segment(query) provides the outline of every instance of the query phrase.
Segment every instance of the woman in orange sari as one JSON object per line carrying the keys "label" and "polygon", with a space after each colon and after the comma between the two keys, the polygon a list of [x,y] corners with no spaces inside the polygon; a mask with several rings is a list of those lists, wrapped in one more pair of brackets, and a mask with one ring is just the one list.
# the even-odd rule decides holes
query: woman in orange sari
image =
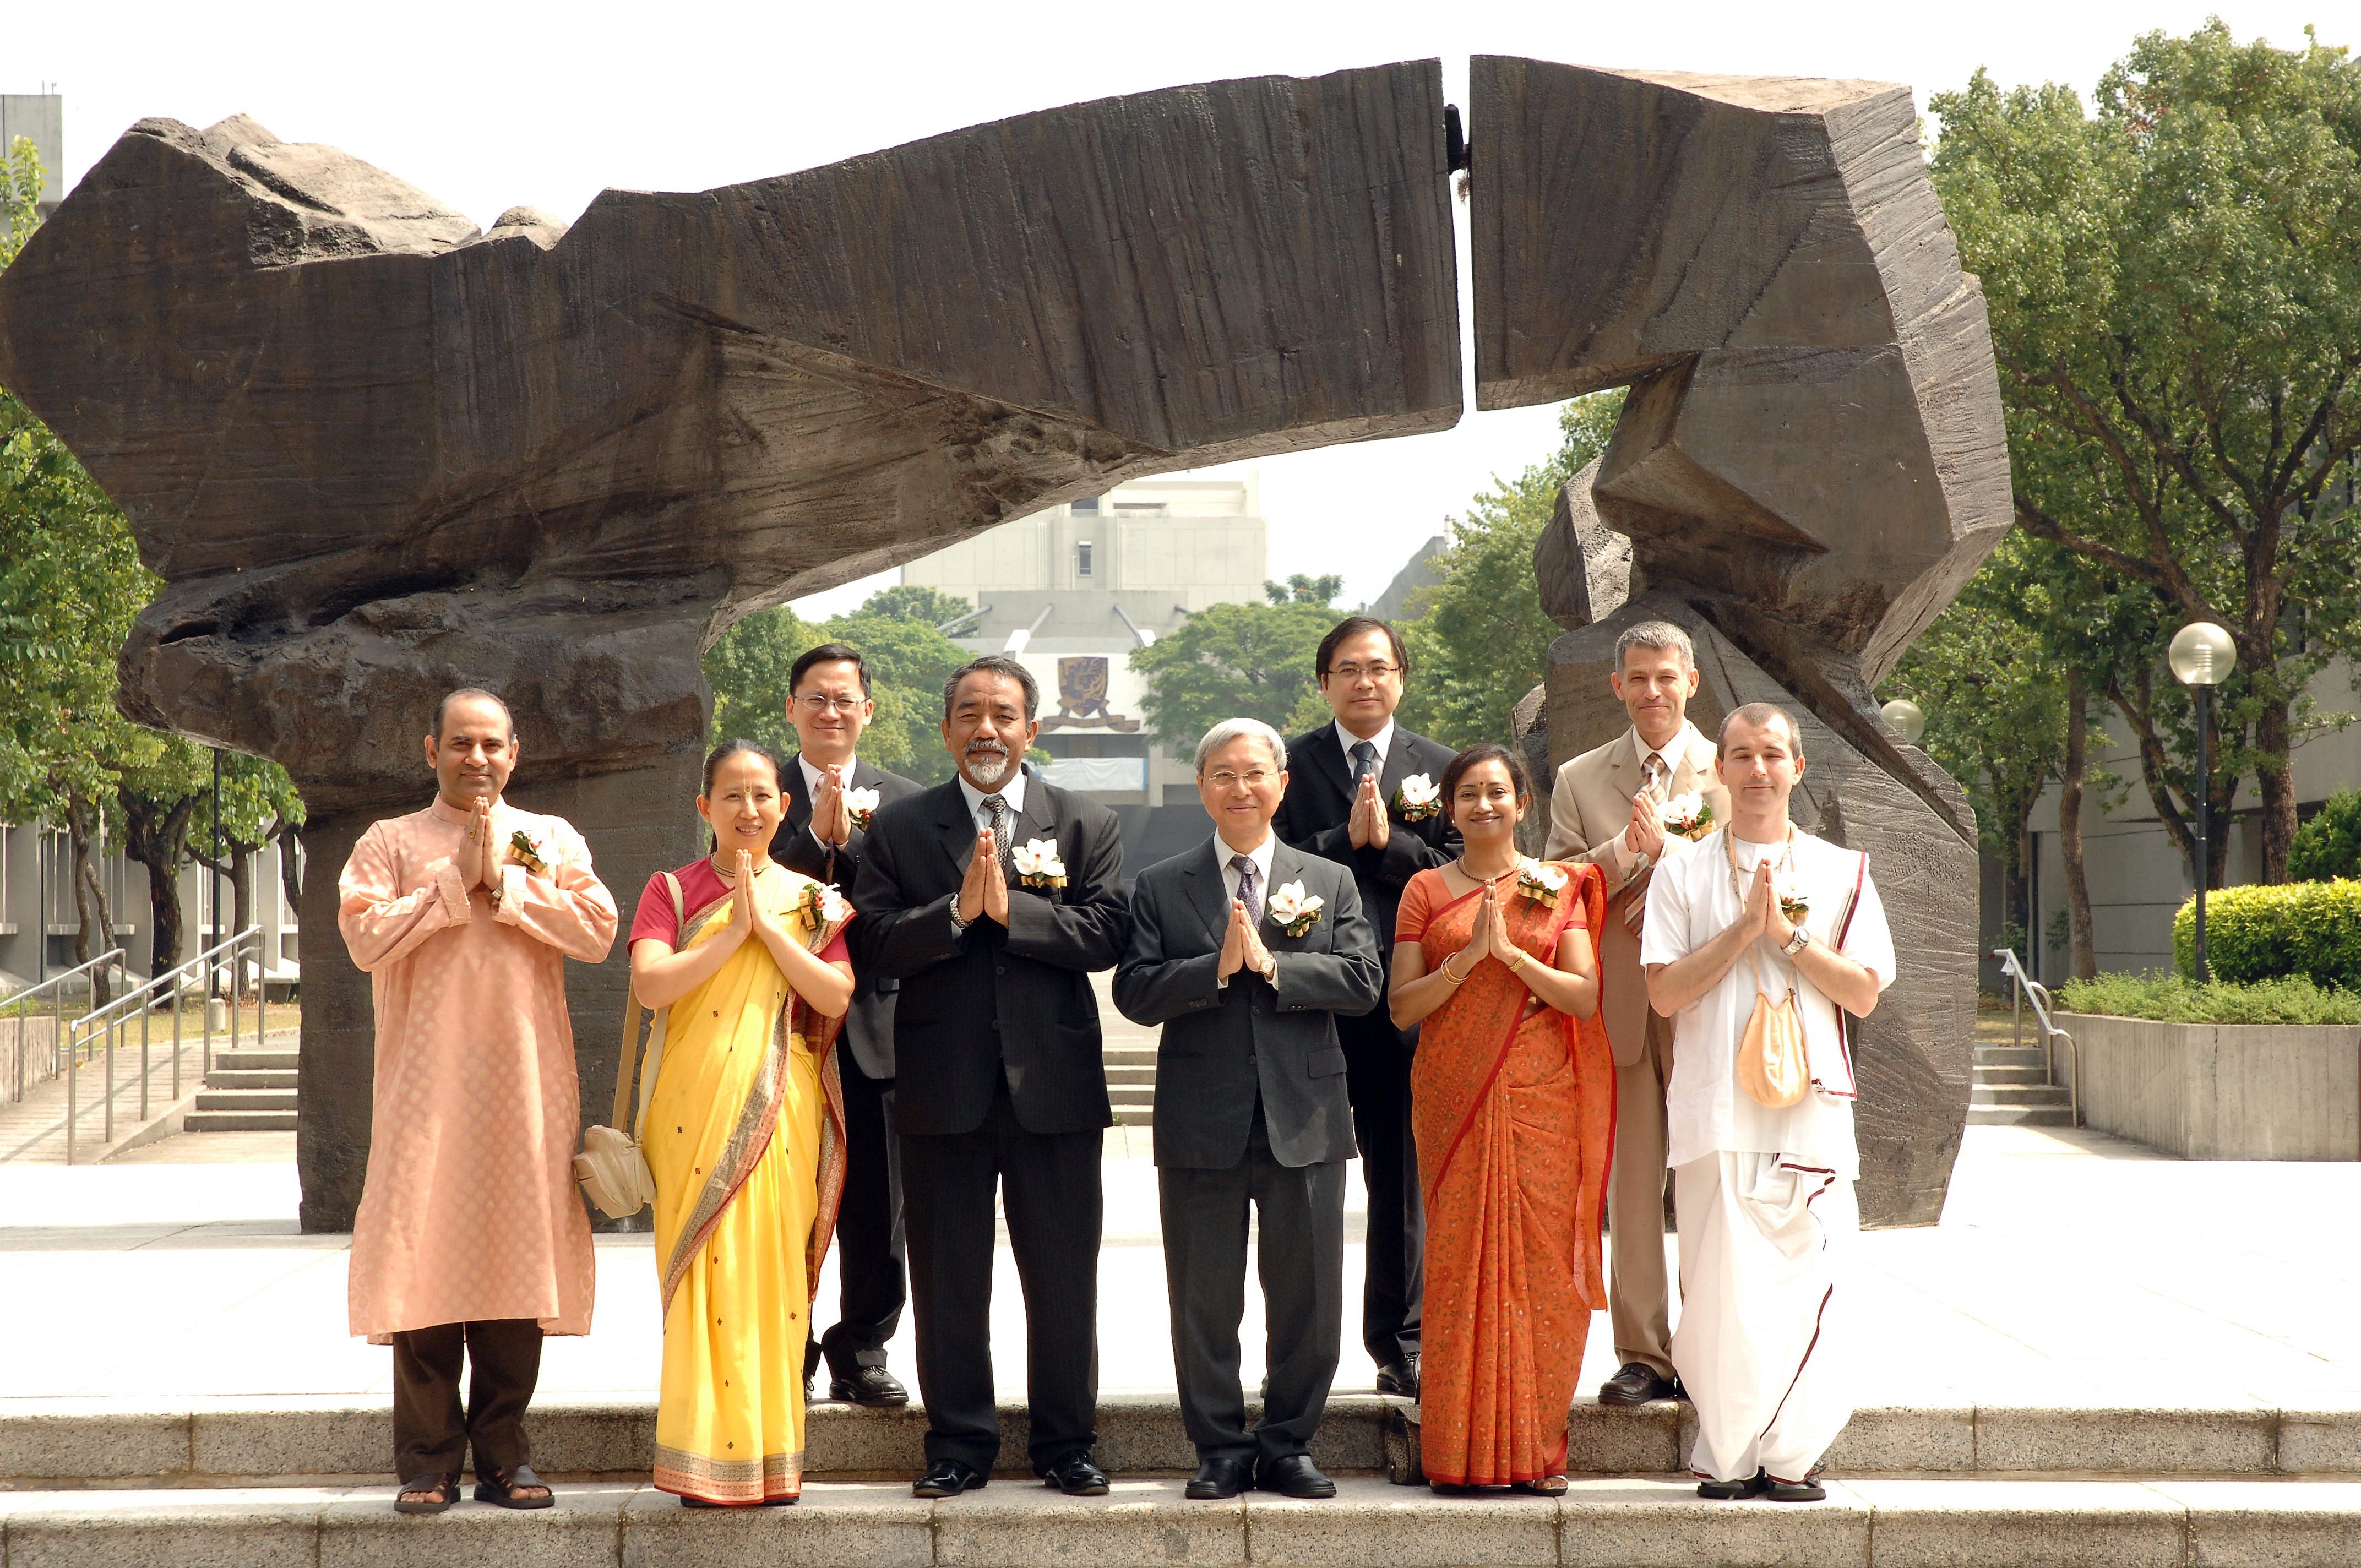
{"label": "woman in orange sari", "polygon": [[1419,872],[1403,890],[1389,1001],[1396,1025],[1421,1026],[1411,1079],[1413,1130],[1427,1218],[1420,1440],[1424,1474],[1438,1489],[1502,1485],[1551,1496],[1565,1491],[1567,1416],[1582,1365],[1591,1311],[1606,1307],[1600,1256],[1601,1207],[1613,1132],[1614,1075],[1599,1010],[1597,946],[1606,897],[1596,866],[1537,861],[1519,854],[1513,836],[1532,795],[1521,761],[1497,744],[1465,750],[1445,771],[1440,795],[1466,844],[1456,863]]}

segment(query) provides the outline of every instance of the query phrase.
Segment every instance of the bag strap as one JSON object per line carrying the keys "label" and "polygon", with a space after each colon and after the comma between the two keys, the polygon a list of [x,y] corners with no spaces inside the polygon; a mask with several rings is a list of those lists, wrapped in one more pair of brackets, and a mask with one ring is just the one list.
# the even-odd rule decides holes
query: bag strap
{"label": "bag strap", "polygon": [[[627,980],[621,1023],[619,1062],[610,1126],[629,1136],[636,1135],[632,1090],[642,1058],[641,1008],[634,986]],[[685,905],[682,885],[673,872],[660,872],[670,894],[675,916],[675,941],[685,922]]]}

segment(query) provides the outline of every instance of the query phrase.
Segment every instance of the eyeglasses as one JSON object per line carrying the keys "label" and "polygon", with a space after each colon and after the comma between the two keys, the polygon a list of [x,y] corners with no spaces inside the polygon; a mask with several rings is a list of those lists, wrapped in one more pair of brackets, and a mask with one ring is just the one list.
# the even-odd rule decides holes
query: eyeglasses
{"label": "eyeglasses", "polygon": [[1402,666],[1383,662],[1378,662],[1365,665],[1348,663],[1332,665],[1328,673],[1331,677],[1340,678],[1347,682],[1357,682],[1365,675],[1373,680],[1381,680],[1386,676],[1402,674]]}
{"label": "eyeglasses", "polygon": [[1205,775],[1209,783],[1217,789],[1229,790],[1242,782],[1250,788],[1258,788],[1276,779],[1277,773],[1271,770],[1253,769],[1242,773],[1223,770]]}
{"label": "eyeglasses", "polygon": [[821,695],[811,695],[796,699],[796,705],[811,715],[816,717],[832,710],[847,714],[854,713],[866,704],[868,699],[849,696],[832,697]]}

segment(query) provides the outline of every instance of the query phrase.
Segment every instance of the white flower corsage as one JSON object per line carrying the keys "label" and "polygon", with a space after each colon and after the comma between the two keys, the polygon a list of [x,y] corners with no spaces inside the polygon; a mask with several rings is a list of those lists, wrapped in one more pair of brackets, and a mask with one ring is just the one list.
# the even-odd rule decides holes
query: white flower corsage
{"label": "white flower corsage", "polygon": [[548,867],[543,848],[521,827],[513,831],[508,844],[507,851],[510,858],[532,874],[544,876],[548,875]]}
{"label": "white flower corsage", "polygon": [[1428,774],[1419,773],[1405,778],[1399,786],[1393,804],[1405,821],[1417,822],[1439,815],[1442,809],[1439,790]]}
{"label": "white flower corsage", "polygon": [[1567,873],[1561,868],[1527,857],[1521,863],[1517,879],[1517,891],[1525,897],[1550,908],[1556,908],[1568,881]]}
{"label": "white flower corsage", "polygon": [[1324,900],[1318,895],[1307,895],[1301,880],[1279,885],[1271,895],[1268,906],[1269,919],[1290,937],[1302,937],[1317,922],[1324,906]]}
{"label": "white flower corsage", "polygon": [[1024,847],[1012,850],[1012,860],[1022,884],[1028,887],[1054,889],[1066,887],[1067,874],[1054,839],[1029,839]]}
{"label": "white flower corsage", "polygon": [[872,817],[880,803],[880,791],[873,787],[855,787],[843,790],[842,795],[854,830],[867,831]]}
{"label": "white flower corsage", "polygon": [[1773,879],[1773,887],[1783,916],[1792,925],[1801,925],[1809,915],[1809,898],[1790,873],[1775,872]]}
{"label": "white flower corsage", "polygon": [[1711,830],[1715,820],[1712,810],[1698,793],[1691,792],[1670,797],[1658,805],[1657,811],[1660,822],[1665,831],[1693,841],[1700,839]]}
{"label": "white flower corsage", "polygon": [[807,884],[798,899],[798,909],[816,934],[849,917],[852,912],[851,905],[839,890],[832,885],[814,882]]}

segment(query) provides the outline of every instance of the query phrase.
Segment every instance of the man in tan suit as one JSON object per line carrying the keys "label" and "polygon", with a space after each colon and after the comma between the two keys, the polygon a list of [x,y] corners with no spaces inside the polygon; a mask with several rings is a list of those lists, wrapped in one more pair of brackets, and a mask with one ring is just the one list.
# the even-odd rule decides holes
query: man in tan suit
{"label": "man in tan suit", "polygon": [[1642,918],[1653,869],[1666,854],[1686,851],[1687,842],[1663,830],[1655,806],[1674,796],[1696,792],[1719,822],[1728,820],[1729,796],[1714,773],[1715,744],[1686,720],[1686,706],[1699,685],[1692,642],[1680,627],[1649,620],[1628,628],[1618,640],[1612,688],[1631,717],[1631,729],[1562,765],[1554,783],[1547,857],[1597,863],[1611,891],[1600,956],[1606,1025],[1617,1069],[1617,1130],[1607,1205],[1612,1245],[1609,1305],[1620,1371],[1599,1389],[1602,1403],[1634,1405],[1677,1392],[1671,1355],[1663,1218],[1666,1165],[1665,1088],[1672,1073],[1672,1024],[1651,1011],[1639,958]]}

